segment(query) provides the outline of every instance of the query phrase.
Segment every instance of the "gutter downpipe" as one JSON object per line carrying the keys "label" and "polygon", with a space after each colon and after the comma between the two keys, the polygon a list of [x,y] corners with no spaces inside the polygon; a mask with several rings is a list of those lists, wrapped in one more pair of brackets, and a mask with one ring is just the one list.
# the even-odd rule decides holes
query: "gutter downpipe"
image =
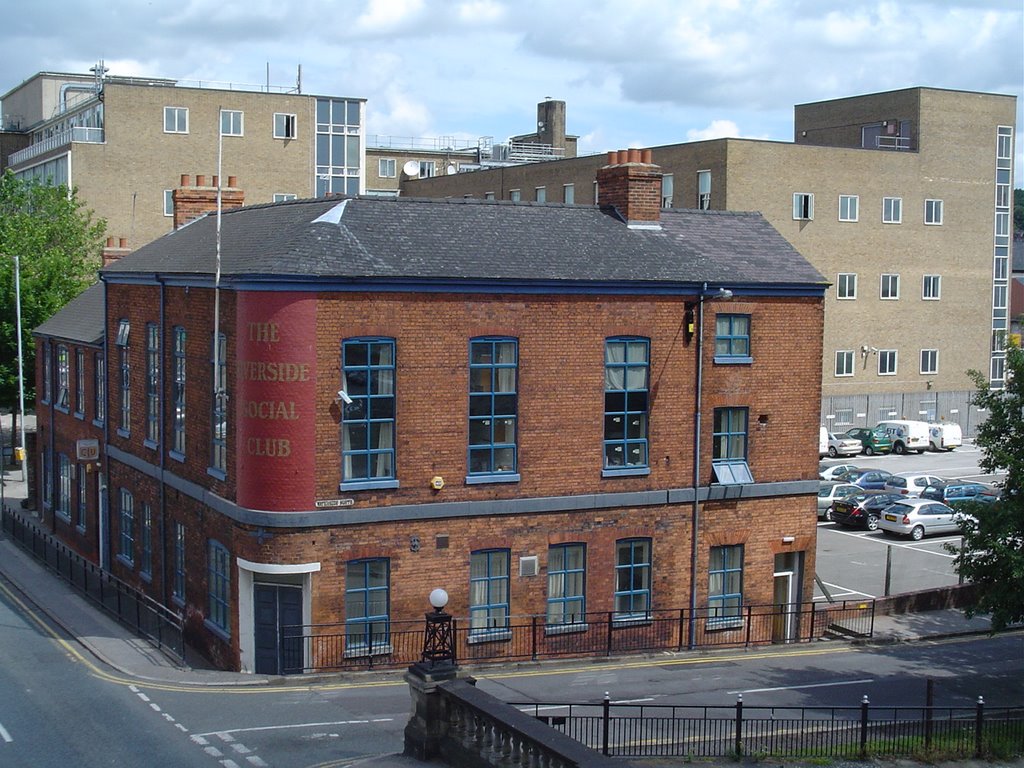
{"label": "gutter downpipe", "polygon": [[700,469],[703,361],[703,325],[704,299],[709,285],[705,282],[699,293],[696,333],[696,382],[694,424],[693,479],[694,494],[691,519],[691,562],[690,585],[690,613],[688,629],[688,649],[693,650],[696,644],[697,575],[700,511]]}

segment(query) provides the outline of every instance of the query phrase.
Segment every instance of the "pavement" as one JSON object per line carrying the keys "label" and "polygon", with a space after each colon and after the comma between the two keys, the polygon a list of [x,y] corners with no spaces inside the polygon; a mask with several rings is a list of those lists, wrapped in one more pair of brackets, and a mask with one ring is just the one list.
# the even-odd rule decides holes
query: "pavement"
{"label": "pavement", "polygon": [[[139,681],[187,686],[254,686],[295,683],[296,677],[271,676],[219,671],[208,667],[203,659],[187,655],[185,665],[180,665],[98,608],[0,530],[0,594],[13,595],[31,611],[42,614],[51,622],[59,626],[87,655],[123,676]],[[874,644],[909,642],[963,635],[988,634],[991,625],[986,617],[978,616],[968,619],[960,609],[946,609],[894,615],[875,615],[874,637],[863,642]],[[25,486],[20,470],[8,468],[4,476],[4,504],[30,518],[34,513],[21,511],[21,502],[25,497]],[[424,765],[402,755],[390,755],[357,764],[376,767]],[[304,676],[300,679],[306,684],[323,679],[337,680],[353,673],[339,673],[314,677]]]}

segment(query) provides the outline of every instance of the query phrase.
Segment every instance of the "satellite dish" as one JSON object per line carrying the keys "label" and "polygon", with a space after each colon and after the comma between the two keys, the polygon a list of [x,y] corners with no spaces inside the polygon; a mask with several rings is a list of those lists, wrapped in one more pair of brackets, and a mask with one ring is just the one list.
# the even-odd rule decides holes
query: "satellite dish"
{"label": "satellite dish", "polygon": [[407,176],[415,178],[419,176],[420,168],[419,162],[415,160],[408,160],[403,166],[403,173]]}
{"label": "satellite dish", "polygon": [[448,164],[446,171],[448,176],[449,175],[453,175],[457,173],[457,169],[455,165],[451,164],[449,166]]}

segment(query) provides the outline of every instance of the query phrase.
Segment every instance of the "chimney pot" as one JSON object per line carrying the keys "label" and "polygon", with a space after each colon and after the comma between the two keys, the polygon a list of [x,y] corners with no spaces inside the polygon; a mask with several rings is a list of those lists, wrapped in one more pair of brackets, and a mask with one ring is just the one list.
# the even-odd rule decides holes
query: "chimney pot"
{"label": "chimney pot", "polygon": [[216,188],[219,187],[219,176],[213,174],[212,179],[212,186]]}
{"label": "chimney pot", "polygon": [[196,175],[196,186],[201,187],[206,186],[206,175]]}
{"label": "chimney pot", "polygon": [[115,238],[113,237],[107,237],[106,240],[106,246],[109,247],[113,247],[115,242]]}
{"label": "chimney pot", "polygon": [[645,149],[641,151],[641,162],[648,164],[652,164],[653,160],[652,159],[653,155],[651,149]]}
{"label": "chimney pot", "polygon": [[228,188],[237,188],[237,177],[228,175]]}
{"label": "chimney pot", "polygon": [[640,153],[639,149],[631,149],[633,148],[627,150],[627,162],[634,163],[640,162]]}
{"label": "chimney pot", "polygon": [[190,185],[190,174],[180,174],[180,187],[186,187]]}
{"label": "chimney pot", "polygon": [[615,165],[617,162],[617,151],[613,150],[607,152],[607,165]]}
{"label": "chimney pot", "polygon": [[119,247],[123,249],[127,248],[127,238],[123,237],[119,238]]}

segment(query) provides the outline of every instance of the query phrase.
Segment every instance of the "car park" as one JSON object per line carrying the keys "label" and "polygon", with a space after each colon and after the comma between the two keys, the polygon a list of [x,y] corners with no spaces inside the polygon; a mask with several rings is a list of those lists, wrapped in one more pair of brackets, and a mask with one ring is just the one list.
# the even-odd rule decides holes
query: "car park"
{"label": "car park", "polygon": [[932,474],[925,473],[901,472],[890,476],[884,486],[884,490],[899,494],[905,497],[918,497],[924,489],[931,485],[938,485],[943,483],[947,480]]}
{"label": "car park", "polygon": [[822,480],[834,481],[838,476],[848,472],[857,470],[860,468],[851,464],[838,464],[830,466],[822,462],[819,466],[819,478]]}
{"label": "car park", "polygon": [[874,469],[860,469],[854,471],[845,473],[837,478],[840,481],[854,484],[864,490],[884,490],[887,482],[892,475],[888,470]]}
{"label": "car park", "polygon": [[850,495],[860,493],[862,489],[855,485],[848,483],[821,482],[820,484],[817,499],[817,515],[819,519],[831,520],[831,509],[834,501]]}
{"label": "car park", "polygon": [[862,528],[871,531],[877,530],[879,518],[885,509],[902,498],[899,494],[887,493],[862,492],[858,494],[835,500],[832,505],[831,520],[839,525],[849,527]]}
{"label": "car park", "polygon": [[856,455],[860,453],[862,449],[861,441],[855,439],[829,432],[828,434],[827,451],[828,455],[833,458],[841,455],[843,456]]}
{"label": "car park", "polygon": [[960,532],[959,513],[947,505],[934,500],[917,498],[918,499],[904,499],[893,504],[884,510],[878,522],[878,528],[888,535],[904,535],[918,541],[927,535],[943,533],[956,533]]}
{"label": "car park", "polygon": [[870,456],[877,454],[889,454],[892,450],[892,441],[884,430],[873,428],[859,427],[848,430],[843,434],[849,438],[858,440],[861,445],[861,450],[865,455]]}

